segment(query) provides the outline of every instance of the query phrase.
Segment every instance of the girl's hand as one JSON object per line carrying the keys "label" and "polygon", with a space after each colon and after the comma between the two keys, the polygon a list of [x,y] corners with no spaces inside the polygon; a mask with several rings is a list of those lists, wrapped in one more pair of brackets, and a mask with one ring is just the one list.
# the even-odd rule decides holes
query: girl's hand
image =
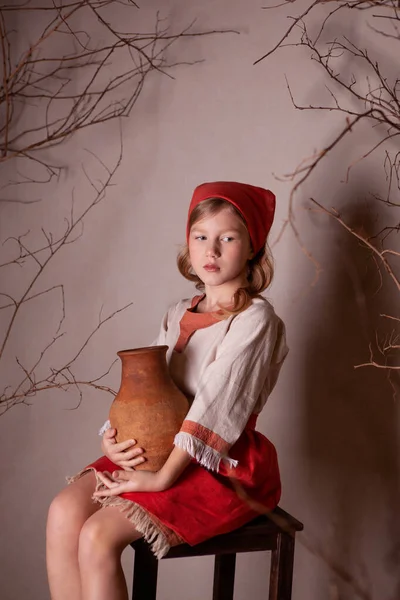
{"label": "girl's hand", "polygon": [[116,429],[110,428],[104,434],[102,440],[102,450],[105,456],[111,460],[115,464],[126,471],[133,471],[135,466],[144,462],[146,459],[142,456],[143,452],[143,448],[133,448],[136,444],[136,440],[128,440],[123,442],[117,443],[116,438]]}
{"label": "girl's hand", "polygon": [[156,472],[144,471],[114,471],[112,475],[107,472],[97,472],[97,475],[103,484],[105,489],[99,490],[94,493],[94,497],[101,497],[114,496],[128,492],[157,492],[166,490],[171,487],[189,465],[192,459],[188,453],[180,448],[174,447],[166,462],[160,470]]}
{"label": "girl's hand", "polygon": [[115,471],[111,474],[107,472],[97,472],[97,475],[107,489],[99,490],[94,493],[94,497],[101,497],[114,496],[128,492],[151,492],[162,491],[167,488],[162,479],[161,472],[139,471],[128,472],[126,471]]}

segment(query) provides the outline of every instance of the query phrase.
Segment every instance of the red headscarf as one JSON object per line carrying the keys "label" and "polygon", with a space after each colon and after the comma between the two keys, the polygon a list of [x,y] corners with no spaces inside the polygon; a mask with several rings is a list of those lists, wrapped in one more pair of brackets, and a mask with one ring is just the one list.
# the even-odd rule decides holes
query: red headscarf
{"label": "red headscarf", "polygon": [[247,184],[236,182],[212,182],[210,183],[204,183],[195,188],[191,202],[189,207],[187,229],[187,240],[189,237],[189,218],[193,210],[198,204],[204,200],[212,198],[221,198],[232,204],[241,214],[245,220],[255,254],[265,245],[266,239],[272,225],[275,209],[275,196],[271,191],[258,187]]}

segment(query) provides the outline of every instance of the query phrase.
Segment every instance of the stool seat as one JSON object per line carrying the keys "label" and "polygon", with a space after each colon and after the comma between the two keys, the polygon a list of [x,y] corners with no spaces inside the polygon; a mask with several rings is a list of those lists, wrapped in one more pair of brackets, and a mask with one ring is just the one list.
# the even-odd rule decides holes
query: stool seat
{"label": "stool seat", "polygon": [[[291,600],[295,539],[296,532],[303,530],[303,524],[279,507],[266,515],[262,515],[240,528],[229,533],[217,536],[194,546],[183,544],[171,548],[162,560],[174,558],[215,555],[213,600],[233,600],[236,553],[259,551],[272,551],[271,561],[269,595],[269,600]],[[132,600],[156,600],[158,561],[151,551],[149,546],[142,538],[132,544],[135,554]]]}

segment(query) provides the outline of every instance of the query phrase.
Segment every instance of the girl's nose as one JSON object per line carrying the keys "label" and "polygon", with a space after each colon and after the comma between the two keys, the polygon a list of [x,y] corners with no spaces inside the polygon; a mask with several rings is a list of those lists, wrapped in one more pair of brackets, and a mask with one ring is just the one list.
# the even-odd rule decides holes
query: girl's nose
{"label": "girl's nose", "polygon": [[206,254],[208,257],[212,257],[215,258],[221,255],[220,254],[217,244],[210,244],[207,249]]}

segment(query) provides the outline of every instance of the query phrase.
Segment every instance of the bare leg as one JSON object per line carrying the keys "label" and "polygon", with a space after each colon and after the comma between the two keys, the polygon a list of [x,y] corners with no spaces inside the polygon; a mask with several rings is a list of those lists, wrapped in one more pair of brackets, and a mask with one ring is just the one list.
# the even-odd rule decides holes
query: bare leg
{"label": "bare leg", "polygon": [[105,507],[88,519],[82,529],[79,542],[79,562],[82,586],[82,599],[87,600],[127,600],[128,596],[126,584],[120,561],[121,553],[127,545],[142,536],[135,528],[133,524],[116,507]]}
{"label": "bare leg", "polygon": [[47,568],[50,591],[52,600],[82,600],[78,558],[79,536],[82,528],[87,519],[100,509],[100,505],[93,502],[92,497],[95,487],[95,473],[88,473],[65,489],[55,497],[49,509],[46,534],[46,550]]}

